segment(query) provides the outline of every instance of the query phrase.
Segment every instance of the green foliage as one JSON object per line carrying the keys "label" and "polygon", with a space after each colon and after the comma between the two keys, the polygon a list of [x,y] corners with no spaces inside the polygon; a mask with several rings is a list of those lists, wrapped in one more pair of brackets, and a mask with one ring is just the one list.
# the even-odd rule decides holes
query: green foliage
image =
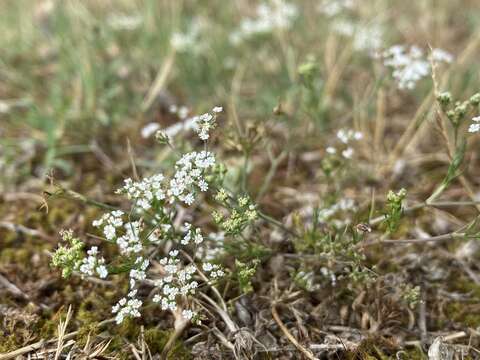
{"label": "green foliage", "polygon": [[73,231],[69,230],[65,230],[61,232],[62,239],[70,246],[61,246],[57,249],[53,255],[52,260],[52,266],[58,267],[62,269],[62,276],[66,278],[70,277],[73,271],[77,269],[79,264],[84,256],[83,253],[84,243],[80,239],[73,237]]}
{"label": "green foliage", "polygon": [[399,226],[403,213],[403,208],[402,204],[405,197],[407,193],[405,189],[401,189],[396,193],[390,190],[387,196],[386,210],[385,215],[384,223],[389,233],[392,234],[396,232]]}
{"label": "green foliage", "polygon": [[466,148],[466,142],[463,138],[456,150],[453,158],[450,164],[445,177],[438,187],[434,191],[432,194],[426,201],[428,203],[433,201],[449,187],[453,180],[457,178],[461,174],[460,170],[459,170],[463,162],[465,154]]}
{"label": "green foliage", "polygon": [[409,284],[407,284],[404,288],[402,293],[402,297],[404,301],[406,301],[410,308],[414,309],[419,302],[420,300],[420,287],[418,286],[413,286]]}
{"label": "green foliage", "polygon": [[245,262],[249,262],[258,259],[262,260],[266,258],[270,255],[272,251],[268,248],[256,242],[241,238],[242,237],[233,238],[232,241],[226,241],[224,245],[225,251],[236,259]]}
{"label": "green foliage", "polygon": [[320,75],[319,63],[313,56],[309,56],[306,61],[298,66],[298,75],[299,75],[302,92],[302,108],[306,113],[320,129],[325,129],[326,125],[326,121],[323,97],[324,83]]}
{"label": "green foliage", "polygon": [[218,227],[224,231],[228,235],[240,235],[244,229],[255,221],[258,217],[258,213],[255,205],[248,196],[241,196],[236,199],[230,199],[225,189],[220,189],[217,193],[215,198],[218,202],[223,204],[229,212],[229,214],[225,216],[218,211],[212,212],[212,216]]}
{"label": "green foliage", "polygon": [[235,273],[242,295],[254,291],[252,286],[251,281],[256,272],[257,267],[259,263],[259,260],[254,260],[248,263],[244,263],[236,259],[235,262]]}

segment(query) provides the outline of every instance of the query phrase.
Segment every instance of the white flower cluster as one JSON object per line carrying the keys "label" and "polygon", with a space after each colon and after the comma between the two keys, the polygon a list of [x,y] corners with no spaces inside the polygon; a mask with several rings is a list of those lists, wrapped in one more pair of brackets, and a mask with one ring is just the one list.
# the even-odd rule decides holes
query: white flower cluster
{"label": "white flower cluster", "polygon": [[[355,204],[353,200],[348,198],[343,198],[345,199],[340,199],[340,201],[336,203],[329,207],[321,209],[318,213],[318,220],[322,223],[326,222],[339,212],[351,212],[356,210]],[[335,225],[343,225],[343,223],[339,223]]]}
{"label": "white flower cluster", "polygon": [[159,288],[160,294],[156,294],[153,299],[154,302],[162,304],[161,305],[162,310],[169,310],[174,311],[176,310],[181,296],[185,297],[194,294],[196,289],[198,286],[198,282],[193,279],[193,274],[197,271],[195,265],[189,265],[182,268],[182,265],[177,257],[178,255],[178,250],[171,250],[168,257],[166,257],[160,260],[160,263],[163,267],[166,274],[162,279],[155,281],[155,285]]}
{"label": "white flower cluster", "polygon": [[[178,116],[181,121],[178,122],[168,127],[162,131],[169,139],[174,137],[178,134],[183,130],[190,130],[193,126],[193,119],[188,119],[189,110],[186,106],[182,106],[178,107],[177,105],[171,105],[169,108],[169,112]],[[151,122],[144,126],[141,131],[141,136],[144,138],[149,138],[157,132],[160,128],[160,124],[156,122]]]}
{"label": "white flower cluster", "polygon": [[129,274],[130,280],[130,288],[134,288],[137,280],[145,280],[146,278],[146,271],[150,263],[150,261],[141,257],[138,257],[135,262],[134,268],[131,269]]}
{"label": "white flower cluster", "polygon": [[[121,323],[126,316],[139,317],[142,300],[137,298],[138,285],[147,280],[147,274],[153,249],[152,244],[159,244],[161,240],[178,240],[179,246],[193,245],[195,252],[191,257],[199,260],[205,274],[211,279],[217,279],[225,274],[219,266],[203,261],[196,252],[200,247],[199,253],[206,253],[200,246],[204,241],[204,237],[200,229],[187,222],[183,226],[184,236],[178,236],[174,219],[179,203],[190,205],[195,201],[195,197],[198,192],[205,192],[210,188],[207,179],[208,172],[215,164],[214,154],[206,151],[185,153],[175,164],[174,173],[168,179],[161,173],[135,181],[126,178],[123,186],[115,192],[123,194],[131,201],[131,209],[128,213],[118,210],[106,213],[98,219],[93,221],[92,225],[100,230],[107,241],[116,244],[121,255],[119,270],[128,273],[129,283],[129,293],[112,308],[117,323]],[[159,289],[153,301],[161,303],[162,309],[174,311],[180,309],[184,318],[191,319],[195,315],[187,296],[194,294],[199,284],[193,277],[198,270],[195,264],[184,265],[178,257],[179,250],[171,250],[168,257],[159,260],[165,273],[160,280],[154,282]],[[60,248],[56,257],[56,262],[69,270],[78,270],[84,275],[106,278],[109,272],[103,257],[99,257],[98,247],[93,247],[87,251],[88,256],[83,258],[82,254],[83,242],[73,238],[72,231],[63,235],[71,243],[71,248]],[[213,128],[215,117],[224,109],[215,106],[211,112],[191,119],[202,141],[209,138],[209,130]],[[172,109],[179,112],[180,118],[188,116],[188,110]]]}
{"label": "white flower cluster", "polygon": [[378,22],[359,23],[346,19],[336,19],[332,23],[331,28],[333,31],[342,36],[352,38],[353,44],[353,48],[358,51],[365,51],[371,55],[374,55],[382,47],[383,43],[384,31],[382,26]]}
{"label": "white flower cluster", "polygon": [[117,238],[116,242],[119,247],[121,254],[128,255],[134,253],[138,253],[143,250],[143,246],[140,238],[140,234],[142,230],[142,224],[138,221],[132,221],[134,222],[129,222],[124,225],[125,234]]}
{"label": "white flower cluster", "polygon": [[[351,159],[354,153],[353,148],[347,145],[352,141],[357,141],[363,139],[363,133],[349,129],[341,129],[337,131],[337,137],[345,148],[341,152],[342,157],[346,159]],[[334,146],[330,146],[326,148],[326,152],[331,155],[335,155],[337,152],[337,148],[333,147]]]}
{"label": "white flower cluster", "polygon": [[363,138],[363,134],[360,132],[349,129],[345,130],[346,129],[341,129],[337,131],[337,137],[342,143],[347,144],[351,141],[354,140],[360,140]]}
{"label": "white flower cluster", "polygon": [[234,32],[230,35],[230,40],[232,44],[237,45],[246,39],[259,34],[269,33],[277,29],[289,29],[298,15],[298,10],[295,5],[284,0],[271,0],[271,1],[263,3],[257,6],[255,18],[247,18],[243,19],[238,30]]}
{"label": "white flower cluster", "polygon": [[203,18],[196,17],[190,22],[190,26],[186,31],[182,32],[175,32],[171,35],[170,42],[171,46],[178,52],[187,52],[198,53],[202,51],[204,47],[204,43],[201,38],[201,36],[205,29],[205,22]]}
{"label": "white flower cluster", "polygon": [[[168,310],[175,311],[180,307],[184,307],[182,299],[195,293],[199,285],[197,281],[194,280],[193,276],[197,271],[196,267],[192,265],[183,266],[178,258],[178,251],[174,250],[169,253],[169,257],[162,258],[159,263],[164,267],[165,275],[162,279],[155,281],[155,285],[158,287],[159,293],[154,296],[153,301],[161,304],[162,310]],[[224,271],[218,265],[205,262],[202,266],[203,271],[213,280],[217,279],[224,276]],[[190,319],[196,315],[194,311],[189,309],[185,309],[181,312],[183,317]]]}
{"label": "white flower cluster", "polygon": [[129,316],[134,317],[141,317],[139,310],[143,303],[141,300],[136,298],[137,290],[131,290],[126,298],[122,298],[112,309],[112,313],[117,313],[115,318],[117,325],[123,322],[124,318]]}
{"label": "white flower cluster", "polygon": [[177,115],[182,120],[160,131],[160,124],[156,123],[149,123],[142,129],[141,134],[144,139],[150,137],[154,134],[158,137],[165,137],[169,139],[173,138],[181,132],[193,129],[198,135],[201,140],[206,141],[210,138],[209,132],[215,127],[218,114],[222,112],[223,108],[219,106],[214,107],[211,112],[206,113],[188,118],[189,110],[186,106],[177,107],[176,105],[172,105],[168,110],[172,113]]}
{"label": "white flower cluster", "polygon": [[148,178],[146,178],[139,182],[133,182],[133,180],[129,178],[124,180],[125,185],[116,191],[116,193],[127,195],[128,199],[135,201],[137,206],[138,206],[145,210],[149,210],[152,206],[152,202],[156,200],[159,201],[164,200],[166,196],[165,192],[162,187],[164,178],[163,174],[159,173]]}
{"label": "white flower cluster", "polygon": [[[393,68],[393,72],[392,74],[398,84],[399,89],[405,90],[406,89],[411,90],[415,88],[417,82],[430,74],[430,64],[423,52],[418,46],[412,46],[408,49],[405,45],[395,45],[380,54],[384,59],[384,65]],[[432,52],[432,60],[438,62],[444,62],[448,63],[453,61],[453,56],[444,50],[438,49],[434,49]]]}
{"label": "white flower cluster", "polygon": [[205,113],[201,115],[192,118],[193,125],[193,129],[197,132],[198,135],[201,140],[206,141],[209,139],[209,131],[215,127],[216,115],[224,110],[222,107],[217,106],[212,109],[212,113]]}
{"label": "white flower cluster", "polygon": [[473,123],[471,123],[468,129],[468,132],[473,133],[479,132],[480,130],[480,116],[477,116],[472,118]]}
{"label": "white flower cluster", "polygon": [[120,228],[123,224],[123,218],[124,212],[120,210],[116,210],[109,213],[104,214],[101,218],[93,221],[92,225],[95,227],[103,227],[103,232],[106,239],[110,241],[114,239],[117,235],[117,228]]}
{"label": "white flower cluster", "polygon": [[381,48],[383,44],[384,32],[383,27],[379,24],[375,22],[367,23],[357,27],[354,34],[353,43],[354,49],[358,51],[365,51],[372,55]]}
{"label": "white flower cluster", "polygon": [[184,106],[178,106],[174,104],[173,104],[169,106],[169,112],[173,114],[175,114],[182,120],[183,120],[187,119],[189,112],[189,111],[188,107]]}
{"label": "white flower cluster", "polygon": [[213,154],[206,151],[194,152],[184,154],[180,160],[178,160],[175,166],[176,171],[174,176],[170,181],[167,193],[171,198],[171,202],[176,198],[188,205],[191,205],[195,199],[196,188],[199,188],[203,192],[208,191],[208,184],[204,177],[204,174],[206,170],[213,167],[215,163],[215,159]]}
{"label": "white flower cluster", "polygon": [[184,224],[186,231],[186,233],[181,242],[182,245],[188,245],[192,240],[194,244],[198,245],[202,243],[204,239],[200,229],[198,228],[192,228],[192,226],[189,222]]}
{"label": "white flower cluster", "polygon": [[[92,225],[95,227],[102,227],[103,233],[106,239],[111,242],[115,241],[119,248],[122,254],[127,255],[133,253],[139,253],[143,248],[140,238],[140,234],[142,230],[142,225],[139,221],[125,222],[123,221],[124,211],[116,210],[109,213],[104,214],[101,218],[93,221]],[[127,192],[127,196],[132,199],[137,199],[140,198],[136,196],[130,197],[131,193]],[[131,180],[127,178],[126,183],[130,184]],[[135,186],[131,187],[127,189],[135,189]],[[132,193],[136,194],[133,190]],[[126,191],[122,191],[124,194]]]}
{"label": "white flower cluster", "polygon": [[128,15],[119,13],[117,14],[113,14],[107,17],[107,23],[112,29],[116,30],[120,30],[131,31],[136,29],[142,25],[143,21],[142,16],[138,15]]}
{"label": "white flower cluster", "polygon": [[440,62],[451,63],[454,59],[453,55],[446,51],[442,49],[438,48],[434,48],[431,53],[431,54],[433,61]]}
{"label": "white flower cluster", "polygon": [[96,273],[102,279],[108,277],[108,271],[105,265],[105,259],[102,257],[98,258],[98,247],[95,246],[90,248],[87,252],[88,257],[84,258],[81,263],[79,267],[79,271],[84,275],[88,276],[92,276]]}
{"label": "white flower cluster", "polygon": [[224,249],[225,232],[222,231],[217,233],[213,232],[208,234],[207,238],[210,242],[211,246],[205,246],[198,249],[197,254],[197,258],[203,261],[211,261],[219,257],[222,253]]}
{"label": "white flower cluster", "polygon": [[352,10],[356,2],[353,0],[325,0],[320,3],[318,7],[318,11],[328,17],[334,17],[338,15],[347,10]]}
{"label": "white flower cluster", "polygon": [[209,263],[210,262],[204,262],[202,266],[203,271],[208,274],[213,279],[217,279],[222,277],[226,274],[224,272],[218,265]]}

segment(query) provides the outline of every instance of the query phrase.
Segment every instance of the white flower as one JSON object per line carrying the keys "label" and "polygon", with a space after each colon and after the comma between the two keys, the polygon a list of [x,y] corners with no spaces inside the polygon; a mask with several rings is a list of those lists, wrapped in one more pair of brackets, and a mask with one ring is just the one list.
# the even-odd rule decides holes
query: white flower
{"label": "white flower", "polygon": [[117,325],[123,322],[124,318],[129,316],[134,317],[141,317],[139,310],[142,305],[143,304],[141,300],[134,298],[136,294],[136,290],[132,291],[128,294],[129,299],[123,297],[116,305],[112,307],[112,312],[117,314],[115,318]]}
{"label": "white flower", "polygon": [[173,178],[170,181],[170,186],[166,193],[170,196],[170,202],[173,202],[174,198],[177,198],[190,206],[195,200],[194,196],[196,192],[196,188],[205,189],[207,184],[203,176],[204,171],[212,167],[215,163],[215,159],[211,153],[204,151],[198,153],[194,152],[185,154],[175,165],[176,171]]}
{"label": "white flower", "polygon": [[195,199],[192,193],[188,193],[190,194],[185,195],[182,199],[187,205],[192,205]]}
{"label": "white flower", "polygon": [[192,319],[195,314],[192,310],[190,310],[186,309],[188,310],[183,310],[182,312],[182,316],[187,319],[190,320]]}
{"label": "white flower", "polygon": [[125,30],[129,31],[134,30],[140,26],[143,22],[143,18],[139,15],[113,14],[107,18],[107,22],[110,27],[115,30]]}
{"label": "white flower", "polygon": [[139,253],[143,248],[140,237],[141,227],[141,223],[137,221],[133,222],[129,222],[124,225],[125,234],[119,237],[116,242],[120,249],[120,252],[127,255],[133,253]]}
{"label": "white flower", "polygon": [[354,151],[353,150],[351,147],[348,147],[348,148],[342,151],[342,156],[347,159],[351,159],[352,156]]}
{"label": "white flower", "polygon": [[107,277],[108,276],[108,272],[107,268],[103,265],[101,265],[96,268],[97,273],[99,276],[99,277],[103,279]]}
{"label": "white flower", "polygon": [[332,155],[335,154],[336,154],[337,150],[333,147],[329,146],[331,147],[327,147],[326,150],[327,153]]}
{"label": "white flower", "polygon": [[215,120],[214,116],[208,113],[206,113],[201,115],[194,118],[195,120],[195,124],[194,129],[198,134],[200,139],[204,141],[208,140],[209,136],[209,132],[214,126],[214,120]]}
{"label": "white flower", "polygon": [[87,257],[83,258],[80,264],[78,264],[78,269],[83,276],[94,276],[96,272],[100,278],[106,278],[108,275],[108,271],[105,265],[105,261],[103,257],[97,258],[98,252],[98,247],[94,246],[87,251]]}
{"label": "white flower", "polygon": [[355,204],[353,200],[349,198],[343,198],[338,202],[328,207],[321,209],[318,214],[318,220],[322,222],[325,222],[338,212],[342,211],[345,212],[352,212],[356,210]]}
{"label": "white flower", "polygon": [[163,182],[164,178],[163,174],[160,173],[134,183],[132,179],[126,179],[124,182],[124,186],[116,191],[117,193],[126,194],[127,198],[132,200],[136,200],[137,205],[144,210],[150,209],[154,201],[159,201],[164,200],[166,196]]}
{"label": "white flower", "polygon": [[141,129],[141,136],[144,138],[148,138],[152,136],[152,135],[156,133],[156,131],[160,129],[160,124],[152,122],[153,123],[149,123]]}
{"label": "white flower", "polygon": [[480,130],[480,123],[473,123],[472,125],[471,123],[468,129],[468,132],[473,133],[479,132]]}
{"label": "white flower", "polygon": [[112,240],[116,235],[116,229],[112,225],[108,225],[104,227],[104,233],[105,237],[109,240]]}
{"label": "white flower", "polygon": [[148,268],[149,264],[150,263],[148,259],[145,259],[141,257],[138,257],[135,262],[135,266],[136,268],[130,270],[129,276],[130,276],[131,287],[135,285],[136,284],[136,280],[145,280],[146,278],[146,269]]}
{"label": "white flower", "polygon": [[292,26],[293,22],[298,14],[298,10],[295,5],[284,0],[273,0],[260,4],[256,9],[256,16],[253,18],[247,18],[243,19],[238,30],[234,31],[230,36],[230,42],[235,45],[236,45],[248,38],[258,34],[268,33],[273,31],[276,29],[287,29]]}
{"label": "white flower", "polygon": [[347,144],[352,140],[359,140],[363,138],[363,134],[361,132],[357,132],[350,129],[346,130],[347,129],[341,129],[337,131],[337,137],[342,143]]}
{"label": "white flower", "polygon": [[208,184],[205,180],[201,179],[198,183],[198,185],[201,191],[204,192],[208,190]]}
{"label": "white flower", "polygon": [[330,28],[339,35],[352,38],[354,49],[358,51],[365,51],[373,56],[382,47],[383,43],[384,31],[382,25],[376,22],[364,23],[356,23],[342,18],[338,18],[333,21]]}
{"label": "white flower", "polygon": [[205,22],[201,18],[197,17],[198,18],[194,18],[189,22],[190,26],[183,32],[179,31],[175,32],[171,35],[170,42],[171,46],[178,52],[188,52],[197,53],[201,52],[204,48],[204,44],[201,39],[201,36],[205,29]]}
{"label": "white flower", "polygon": [[432,58],[434,61],[441,62],[451,63],[453,60],[454,59],[453,55],[442,49],[436,48],[432,50]]}
{"label": "white flower", "polygon": [[352,9],[354,5],[354,1],[352,0],[327,0],[322,2],[318,8],[319,11],[325,15],[329,17],[333,17],[338,15],[343,11]]}
{"label": "white flower", "polygon": [[[394,45],[383,53],[384,61],[385,65],[393,68],[393,77],[397,80],[399,89],[414,89],[418,81],[430,74],[430,63],[425,57],[422,50],[417,46],[412,46],[408,49],[402,45]],[[438,49],[434,49],[432,52],[432,57],[434,61],[441,62],[450,62],[453,60],[453,56],[444,50]]]}
{"label": "white flower", "polygon": [[181,106],[178,111],[177,113],[179,117],[181,120],[185,120],[187,118],[189,111],[189,109],[187,107],[183,106]]}
{"label": "white flower", "polygon": [[212,110],[214,113],[221,113],[223,111],[223,107],[219,106],[214,107]]}

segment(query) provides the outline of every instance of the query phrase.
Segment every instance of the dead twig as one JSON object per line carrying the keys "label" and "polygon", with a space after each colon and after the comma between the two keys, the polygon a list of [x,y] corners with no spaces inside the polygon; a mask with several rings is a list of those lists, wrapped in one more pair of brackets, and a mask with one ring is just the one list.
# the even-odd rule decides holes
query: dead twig
{"label": "dead twig", "polygon": [[271,311],[273,317],[277,324],[280,328],[289,341],[310,360],[317,360],[319,359],[315,357],[312,352],[301,345],[289,331],[280,318],[275,304],[272,304]]}

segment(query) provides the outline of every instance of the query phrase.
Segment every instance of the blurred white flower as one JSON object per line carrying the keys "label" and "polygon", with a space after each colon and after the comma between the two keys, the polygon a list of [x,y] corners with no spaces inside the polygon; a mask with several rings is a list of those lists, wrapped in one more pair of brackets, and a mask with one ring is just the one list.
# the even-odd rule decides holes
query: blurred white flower
{"label": "blurred white flower", "polygon": [[321,13],[329,17],[333,17],[338,15],[345,11],[350,10],[354,7],[355,3],[353,0],[323,0],[319,5],[317,9]]}
{"label": "blurred white flower", "polygon": [[470,125],[468,129],[468,132],[473,133],[479,132],[480,130],[480,116],[477,116],[472,118],[472,122],[473,121],[475,122],[471,124]]}
{"label": "blurred white flower", "polygon": [[139,15],[114,14],[111,14],[107,19],[107,23],[112,29],[117,30],[125,30],[130,31],[134,30],[140,26],[143,22],[143,18]]}
{"label": "blurred white flower", "polygon": [[295,19],[298,15],[298,10],[295,5],[284,0],[271,0],[257,6],[256,11],[256,16],[253,18],[246,18],[241,21],[239,29],[230,34],[230,42],[235,45],[236,45],[248,38],[258,34],[269,33],[277,29],[287,29],[291,27]]}
{"label": "blurred white flower", "polygon": [[[395,45],[383,52],[382,56],[384,59],[384,65],[393,68],[393,72],[392,75],[397,82],[399,89],[414,89],[418,81],[430,74],[430,63],[425,57],[423,51],[417,46],[412,46],[408,49],[405,45]],[[453,60],[453,56],[446,52],[440,49],[434,49],[432,52],[432,57],[435,61],[450,62]]]}
{"label": "blurred white flower", "polygon": [[149,123],[141,129],[141,136],[144,138],[148,138],[152,136],[156,131],[160,129],[160,124],[152,122],[153,123]]}

